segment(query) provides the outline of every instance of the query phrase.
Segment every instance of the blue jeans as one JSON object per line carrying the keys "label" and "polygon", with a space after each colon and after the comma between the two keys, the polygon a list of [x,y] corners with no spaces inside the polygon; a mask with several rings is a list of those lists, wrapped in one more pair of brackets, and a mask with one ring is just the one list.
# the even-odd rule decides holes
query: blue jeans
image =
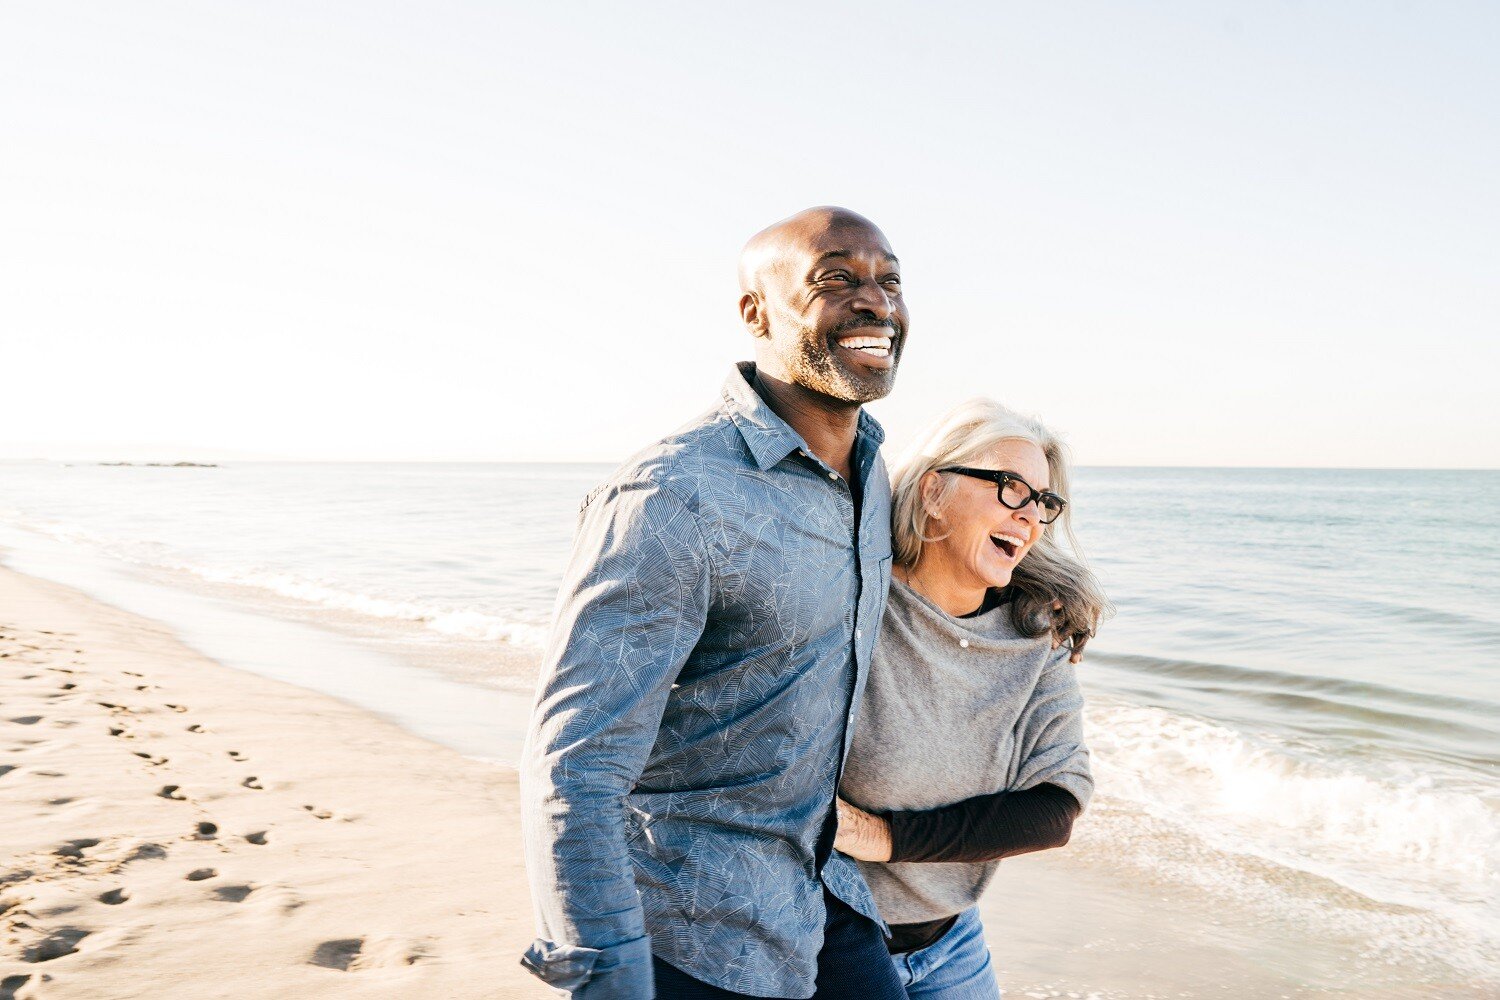
{"label": "blue jeans", "polygon": [[962,912],[953,926],[937,941],[913,952],[891,956],[910,1000],[1000,1000],[1002,993],[997,983],[977,906]]}

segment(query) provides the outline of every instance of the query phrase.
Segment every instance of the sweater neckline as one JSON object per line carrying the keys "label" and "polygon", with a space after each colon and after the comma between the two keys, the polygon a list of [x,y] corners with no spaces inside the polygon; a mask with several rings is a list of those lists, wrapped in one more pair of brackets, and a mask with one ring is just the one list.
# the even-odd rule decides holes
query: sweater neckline
{"label": "sweater neckline", "polygon": [[973,617],[956,617],[947,613],[919,591],[892,575],[891,582],[892,589],[898,591],[907,603],[921,607],[928,615],[952,630],[987,639],[1001,639],[1017,637],[1009,616],[1009,601]]}

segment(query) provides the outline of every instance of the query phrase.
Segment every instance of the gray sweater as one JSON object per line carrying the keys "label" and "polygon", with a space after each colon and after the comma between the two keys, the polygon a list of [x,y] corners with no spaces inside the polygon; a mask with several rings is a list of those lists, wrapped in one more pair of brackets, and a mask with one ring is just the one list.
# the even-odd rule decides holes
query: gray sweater
{"label": "gray sweater", "polygon": [[[956,619],[898,580],[894,580],[839,792],[849,801],[870,811],[930,809],[998,791],[1027,789],[1048,781],[1065,789],[1086,806],[1094,788],[1081,723],[1082,698],[1067,647],[1052,650],[1050,637],[1024,638],[1011,623],[1009,606],[1000,606],[974,618]],[[975,904],[992,878],[1000,863],[859,863],[884,919],[890,923],[915,923],[946,918]]]}

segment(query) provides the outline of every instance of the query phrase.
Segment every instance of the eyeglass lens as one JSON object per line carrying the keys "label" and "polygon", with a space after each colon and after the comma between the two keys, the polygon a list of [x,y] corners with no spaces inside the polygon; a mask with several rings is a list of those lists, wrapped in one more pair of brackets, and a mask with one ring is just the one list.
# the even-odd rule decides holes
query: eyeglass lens
{"label": "eyeglass lens", "polygon": [[[999,498],[1004,505],[1011,509],[1020,509],[1030,501],[1032,494],[1031,488],[1019,479],[1007,477],[999,485]],[[1058,498],[1050,494],[1044,494],[1038,498],[1041,523],[1050,523],[1058,517],[1064,507]]]}

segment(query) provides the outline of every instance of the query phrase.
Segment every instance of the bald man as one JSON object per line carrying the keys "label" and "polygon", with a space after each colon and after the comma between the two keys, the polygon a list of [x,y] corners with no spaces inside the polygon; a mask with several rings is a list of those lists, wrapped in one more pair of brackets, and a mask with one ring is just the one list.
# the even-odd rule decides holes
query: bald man
{"label": "bald man", "polygon": [[541,935],[521,961],[542,979],[587,1000],[753,997],[903,999],[873,900],[852,861],[833,850],[835,793],[887,594],[891,562],[889,482],[878,451],[884,433],[861,406],[890,392],[908,330],[898,262],[882,232],[860,215],[840,208],[815,208],[777,223],[753,237],[741,253],[739,311],[757,360],[736,365],[711,411],[630,459],[583,502],[522,764],[523,833]]}

